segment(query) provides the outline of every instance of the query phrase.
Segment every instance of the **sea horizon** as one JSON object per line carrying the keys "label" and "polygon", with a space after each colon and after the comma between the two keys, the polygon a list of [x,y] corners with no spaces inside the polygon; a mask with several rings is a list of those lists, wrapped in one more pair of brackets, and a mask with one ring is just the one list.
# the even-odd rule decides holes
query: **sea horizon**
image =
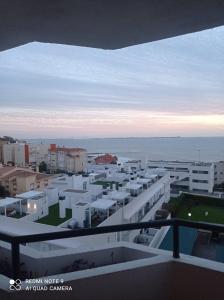
{"label": "sea horizon", "polygon": [[90,153],[111,153],[121,157],[126,157],[132,159],[140,159],[145,162],[147,160],[166,160],[207,161],[217,161],[224,160],[224,137],[134,137],[122,138],[76,138],[38,139],[26,139],[26,141],[34,144],[41,143],[46,144],[54,143],[59,146],[72,147],[78,147],[85,148]]}

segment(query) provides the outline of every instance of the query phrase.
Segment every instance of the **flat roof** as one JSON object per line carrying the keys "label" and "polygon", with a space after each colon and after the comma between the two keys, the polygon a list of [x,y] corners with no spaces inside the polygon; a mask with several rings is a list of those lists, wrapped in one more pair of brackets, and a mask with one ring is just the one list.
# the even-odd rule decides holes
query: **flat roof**
{"label": "flat roof", "polygon": [[150,179],[154,179],[159,175],[153,174],[147,174],[144,176],[148,176],[146,177]]}
{"label": "flat roof", "polygon": [[136,179],[137,183],[141,182],[139,183],[148,183],[152,180],[148,178],[149,179],[145,178],[138,178]]}
{"label": "flat roof", "polygon": [[126,188],[131,189],[137,190],[141,188],[142,188],[142,184],[140,184],[128,182],[126,186]]}

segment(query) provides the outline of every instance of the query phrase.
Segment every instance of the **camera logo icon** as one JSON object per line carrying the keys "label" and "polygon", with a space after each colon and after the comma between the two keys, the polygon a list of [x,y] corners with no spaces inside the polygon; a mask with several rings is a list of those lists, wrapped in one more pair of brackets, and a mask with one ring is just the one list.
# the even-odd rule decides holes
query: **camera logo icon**
{"label": "camera logo icon", "polygon": [[21,289],[21,280],[19,279],[15,279],[17,280],[10,279],[9,283],[10,285],[9,284],[9,289],[12,291],[20,291]]}

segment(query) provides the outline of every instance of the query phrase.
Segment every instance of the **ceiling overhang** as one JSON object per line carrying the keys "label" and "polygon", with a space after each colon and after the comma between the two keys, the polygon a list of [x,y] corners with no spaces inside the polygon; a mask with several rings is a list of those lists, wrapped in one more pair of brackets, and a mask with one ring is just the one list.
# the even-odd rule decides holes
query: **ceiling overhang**
{"label": "ceiling overhang", "polygon": [[0,51],[8,49],[24,44],[35,41],[92,47],[106,49],[115,49],[181,35],[219,26],[224,25],[224,0],[109,0],[17,0],[2,0],[0,3]]}

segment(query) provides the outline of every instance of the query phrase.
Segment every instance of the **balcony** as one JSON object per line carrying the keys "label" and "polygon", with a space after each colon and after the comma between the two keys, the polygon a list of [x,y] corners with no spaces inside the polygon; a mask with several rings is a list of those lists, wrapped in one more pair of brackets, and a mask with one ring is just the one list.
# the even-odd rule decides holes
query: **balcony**
{"label": "balcony", "polygon": [[[21,278],[20,262],[20,244],[62,239],[73,237],[94,235],[131,230],[170,226],[173,234],[173,252],[156,249],[130,243],[115,243],[97,250],[94,249],[74,254],[74,250],[68,257],[67,266],[62,272],[53,272],[43,277],[50,279],[55,278],[63,281],[63,285],[67,285],[71,287],[72,291],[52,293],[50,290],[40,291],[26,291],[28,285],[24,280],[22,283],[22,290],[18,292],[9,293],[9,280],[6,276],[0,275],[0,297],[3,299],[27,299],[31,297],[34,299],[49,299],[53,294],[55,299],[113,299],[214,299],[222,299],[223,292],[224,272],[224,264],[179,253],[179,227],[181,226],[220,232],[224,232],[224,226],[212,224],[186,221],[178,219],[170,219],[172,220],[152,221],[132,224],[118,225],[71,231],[56,232],[22,236],[11,236],[7,234],[0,233],[0,239],[11,244],[12,265],[11,266],[14,278]],[[50,264],[49,259],[45,264]],[[39,287],[44,286],[40,282]],[[79,262],[74,265],[74,261]]]}

